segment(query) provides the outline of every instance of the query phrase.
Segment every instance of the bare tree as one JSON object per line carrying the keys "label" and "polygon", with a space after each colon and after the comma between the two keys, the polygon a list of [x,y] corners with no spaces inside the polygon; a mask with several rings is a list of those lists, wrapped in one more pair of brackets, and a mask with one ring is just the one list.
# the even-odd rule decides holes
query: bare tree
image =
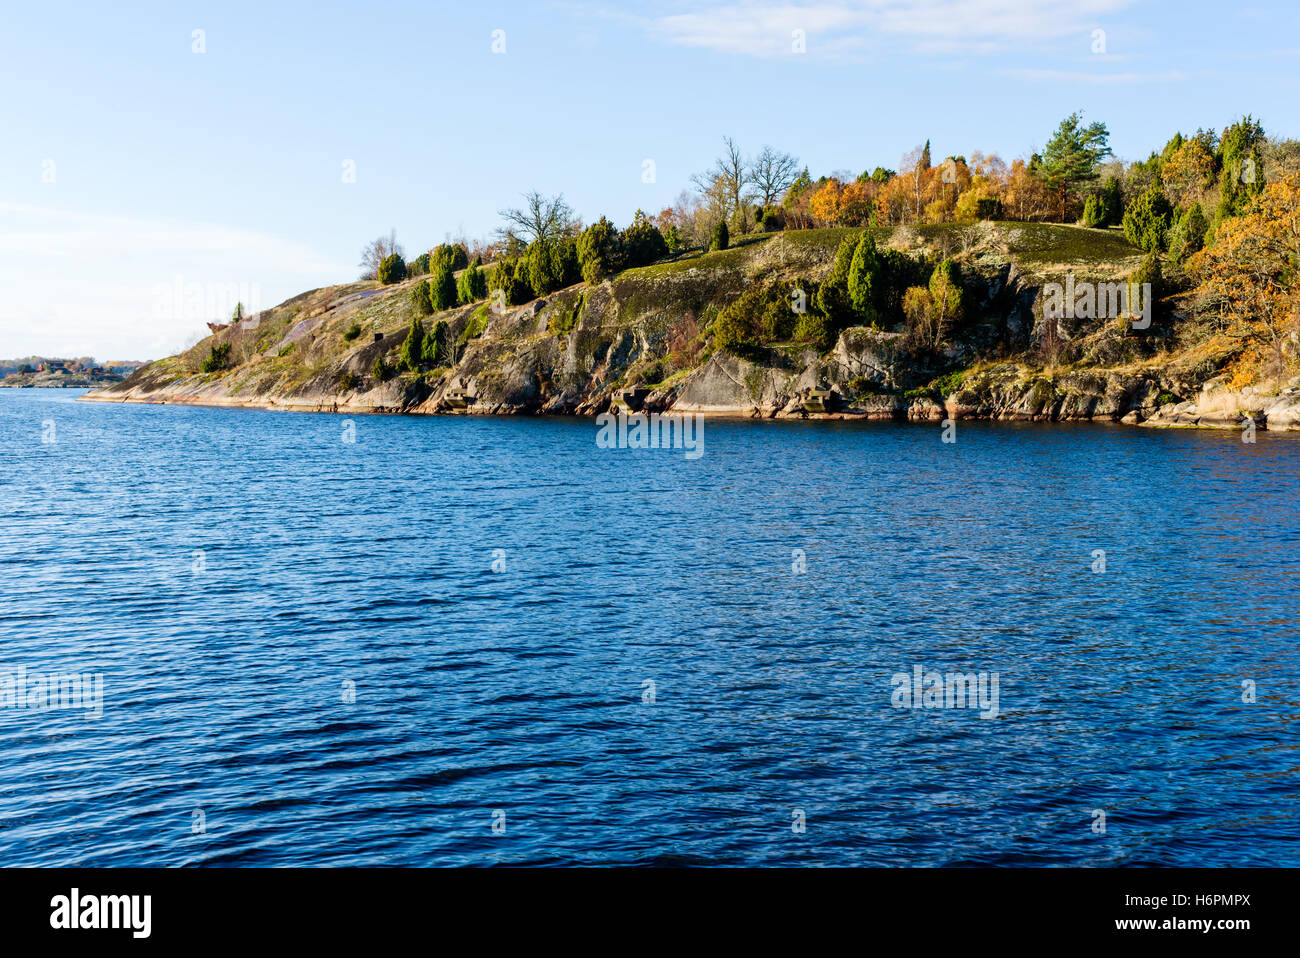
{"label": "bare tree", "polygon": [[565,201],[562,193],[547,198],[535,190],[524,194],[524,207],[501,210],[498,214],[507,221],[507,226],[497,231],[502,239],[508,240],[513,237],[526,244],[535,241],[545,241],[570,233],[574,223],[574,213]]}
{"label": "bare tree", "polygon": [[363,271],[360,279],[377,279],[379,266],[385,258],[394,253],[404,255],[403,249],[397,242],[394,228],[387,237],[381,236],[367,244],[363,249],[361,262],[359,264]]}
{"label": "bare tree", "polygon": [[749,166],[749,176],[761,198],[762,205],[766,208],[778,201],[794,182],[799,172],[798,162],[795,157],[787,153],[776,151],[765,145]]}
{"label": "bare tree", "polygon": [[739,226],[742,231],[746,228],[747,218],[745,207],[749,183],[748,166],[735,142],[729,137],[723,137],[725,153],[717,159],[710,170],[692,177],[692,181],[703,196],[707,197],[719,190],[726,196],[728,214],[739,216]]}

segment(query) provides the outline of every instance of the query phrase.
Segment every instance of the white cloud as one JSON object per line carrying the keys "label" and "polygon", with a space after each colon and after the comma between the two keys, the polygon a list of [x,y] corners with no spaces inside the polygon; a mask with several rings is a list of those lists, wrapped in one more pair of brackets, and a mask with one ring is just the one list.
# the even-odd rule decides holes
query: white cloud
{"label": "white cloud", "polygon": [[[357,271],[354,265],[335,262],[303,243],[221,225],[113,216],[0,202],[0,285],[6,292],[0,300],[0,355],[93,355],[102,360],[156,358],[186,346],[210,319],[217,320],[231,289],[263,309],[310,288],[349,280]],[[189,298],[178,308],[174,291],[179,283],[186,291],[204,290],[205,306],[191,307]]]}
{"label": "white cloud", "polygon": [[790,55],[793,30],[803,30],[809,54],[836,55],[878,44],[905,43],[911,52],[991,54],[1014,50],[1076,34],[1086,35],[1098,25],[1097,17],[1124,9],[1134,0],[815,0],[805,3],[760,0],[697,0],[691,11],[633,19],[652,36],[664,42],[731,53],[765,56]]}

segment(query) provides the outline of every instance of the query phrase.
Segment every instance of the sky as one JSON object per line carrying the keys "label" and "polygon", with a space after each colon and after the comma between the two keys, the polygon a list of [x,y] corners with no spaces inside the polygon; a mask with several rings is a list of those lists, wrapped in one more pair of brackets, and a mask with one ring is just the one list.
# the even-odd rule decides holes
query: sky
{"label": "sky", "polygon": [[1170,0],[704,0],[645,2],[314,2],[126,3],[8,4],[0,23],[0,357],[93,355],[101,360],[154,359],[191,344],[238,299],[255,308],[267,308],[308,289],[354,280],[364,243],[394,228],[409,257],[458,234],[487,238],[525,190],[560,193],[587,223],[607,214],[619,226],[671,203],[714,158],[725,135],[751,154],[766,144],[794,154],[816,175],[899,165],[901,155],[929,138],[934,157],[995,152],[1008,161],[1041,148],[1062,118],[1076,109],[1107,124],[1117,157],[1141,160],[1177,131],[1222,127],[1249,112],[1273,135],[1300,138],[1300,5],[1279,0],[1227,4]]}

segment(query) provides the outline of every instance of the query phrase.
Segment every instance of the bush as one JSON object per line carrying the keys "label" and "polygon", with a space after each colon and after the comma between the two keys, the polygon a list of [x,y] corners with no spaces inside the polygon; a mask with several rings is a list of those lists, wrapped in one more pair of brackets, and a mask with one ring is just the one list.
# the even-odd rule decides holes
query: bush
{"label": "bush", "polygon": [[792,339],[797,342],[815,346],[820,352],[824,352],[832,346],[834,337],[825,317],[817,314],[809,313],[800,317],[795,326]]}
{"label": "bush", "polygon": [[424,329],[420,318],[414,317],[411,322],[407,336],[399,349],[399,365],[409,371],[414,372],[419,370],[424,360]]}
{"label": "bush", "polygon": [[525,271],[526,281],[537,296],[542,296],[578,281],[581,275],[576,244],[571,238],[566,237],[558,239],[548,239],[544,241],[535,241],[529,245],[521,264]]}
{"label": "bush", "polygon": [[1161,298],[1165,292],[1163,276],[1159,255],[1153,251],[1147,255],[1139,266],[1129,277],[1129,282],[1140,286],[1149,282],[1153,301]]}
{"label": "bush", "polygon": [[359,384],[359,380],[357,376],[350,372],[346,372],[339,378],[338,386],[340,392],[350,392],[357,388]]}
{"label": "bush", "polygon": [[[771,282],[752,285],[721,311],[713,326],[715,347],[737,356],[752,358],[760,354],[763,347],[769,344],[797,339],[810,341],[816,328],[808,324],[803,325],[805,337],[799,335],[800,322],[809,315],[795,312],[793,298],[796,289],[806,289],[807,283]],[[825,340],[827,331],[823,327],[816,339],[819,343]]]}
{"label": "bush", "polygon": [[1096,195],[1089,195],[1085,203],[1083,213],[1083,224],[1090,228],[1102,228],[1105,224],[1105,212],[1103,203],[1100,197]]}
{"label": "bush", "polygon": [[725,221],[719,221],[712,231],[710,246],[710,250],[726,250],[729,246],[729,230]]}
{"label": "bush", "polygon": [[229,342],[211,346],[208,357],[201,362],[201,371],[205,373],[217,372],[228,367],[231,347]]}
{"label": "bush", "polygon": [[1153,185],[1129,207],[1123,218],[1123,228],[1126,236],[1131,243],[1148,252],[1164,250],[1171,217],[1171,207],[1159,185]]}
{"label": "bush", "polygon": [[407,264],[407,276],[427,275],[430,271],[430,254],[427,252],[420,254],[418,257]]}
{"label": "bush", "polygon": [[535,297],[532,289],[520,271],[522,265],[517,259],[501,259],[495,263],[488,277],[489,290],[502,290],[506,306],[522,305]]}
{"label": "bush", "polygon": [[1175,263],[1181,263],[1203,248],[1209,224],[1198,202],[1194,203],[1190,208],[1180,214],[1169,237],[1169,246],[1171,258]]}
{"label": "bush", "polygon": [[378,382],[385,382],[392,377],[393,371],[391,367],[386,362],[382,354],[377,356],[372,366],[371,373],[372,377]]}
{"label": "bush", "polygon": [[445,268],[454,272],[463,269],[468,266],[468,253],[460,243],[455,244],[441,244],[432,251],[429,262],[429,272],[435,275],[440,269]]}
{"label": "bush", "polygon": [[279,349],[277,356],[280,357],[284,357],[293,351],[295,344],[293,343],[289,343]]}
{"label": "bush", "polygon": [[416,308],[417,314],[422,316],[431,314],[434,309],[429,280],[421,280],[412,290],[412,300]]}
{"label": "bush", "polygon": [[488,322],[488,313],[486,307],[482,307],[470,317],[457,340],[460,345],[480,336],[485,329]]}
{"label": "bush", "polygon": [[667,255],[668,247],[663,236],[655,225],[648,220],[642,211],[638,210],[631,225],[621,235],[625,261],[628,267],[632,267],[650,264]]}
{"label": "bush", "polygon": [[999,220],[1003,218],[1003,205],[1001,200],[993,198],[981,198],[976,201],[976,215],[978,219],[985,220]]}
{"label": "bush", "polygon": [[406,278],[407,271],[405,261],[399,253],[392,253],[381,261],[378,271],[378,278],[381,284],[388,285],[400,282]]}
{"label": "bush", "polygon": [[888,308],[888,280],[884,261],[878,251],[873,236],[864,231],[855,249],[850,265],[847,283],[847,290],[850,303],[857,314],[868,322],[878,324],[883,322]]}
{"label": "bush", "polygon": [[831,272],[818,290],[815,299],[815,303],[818,310],[838,325],[849,325],[853,320],[853,308],[848,295],[848,276],[860,235],[850,235],[841,240]]}
{"label": "bush", "polygon": [[666,246],[670,254],[675,254],[680,251],[682,247],[682,243],[680,231],[675,223],[671,223],[663,233]]}
{"label": "bush", "polygon": [[600,220],[583,231],[578,241],[577,251],[582,277],[588,283],[595,283],[617,272],[622,267],[622,251],[619,233],[609,220],[602,216]]}
{"label": "bush", "polygon": [[487,277],[476,261],[468,266],[461,274],[457,282],[457,293],[460,304],[468,304],[487,297]]}
{"label": "bush", "polygon": [[457,303],[458,296],[456,282],[450,269],[443,264],[437,267],[430,285],[430,291],[433,310],[439,312],[454,307]]}
{"label": "bush", "polygon": [[343,337],[346,341],[350,342],[354,340],[361,334],[362,330],[361,326],[355,322],[344,332]]}
{"label": "bush", "polygon": [[1104,182],[1101,193],[1101,200],[1104,217],[1101,225],[1106,226],[1120,225],[1123,219],[1124,211],[1123,190],[1120,180],[1114,176],[1109,176]]}

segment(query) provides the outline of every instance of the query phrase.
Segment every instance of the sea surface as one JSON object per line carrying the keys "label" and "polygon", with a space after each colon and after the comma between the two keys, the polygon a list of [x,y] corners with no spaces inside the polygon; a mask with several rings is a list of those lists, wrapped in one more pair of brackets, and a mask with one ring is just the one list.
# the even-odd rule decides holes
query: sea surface
{"label": "sea surface", "polygon": [[[79,390],[0,390],[0,861],[9,866],[556,865],[846,866],[1079,865],[1300,865],[1300,437],[1094,425],[961,423],[947,445],[938,424],[708,421],[697,460],[678,450],[599,449],[593,420],[347,416],[75,402]],[[998,681],[997,711],[899,698],[915,669]],[[42,677],[84,675],[92,708],[42,696]]]}

